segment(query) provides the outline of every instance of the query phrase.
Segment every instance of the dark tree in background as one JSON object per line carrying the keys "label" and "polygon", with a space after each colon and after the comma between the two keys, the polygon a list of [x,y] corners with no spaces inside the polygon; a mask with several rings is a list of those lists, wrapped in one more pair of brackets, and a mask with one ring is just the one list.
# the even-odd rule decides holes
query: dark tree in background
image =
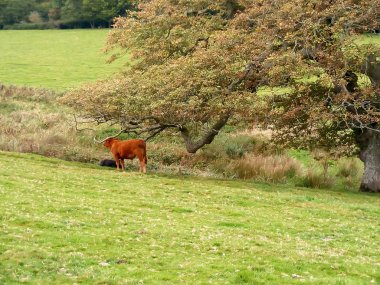
{"label": "dark tree in background", "polygon": [[[0,28],[80,28],[109,27],[112,23],[114,17],[126,15],[126,11],[132,8],[131,0],[39,0],[0,0]],[[40,25],[34,26],[31,24],[38,24]]]}
{"label": "dark tree in background", "polygon": [[63,5],[61,9],[61,18],[65,24],[69,27],[73,26],[86,27],[89,25],[91,28],[98,27],[109,27],[112,23],[113,18],[117,16],[124,16],[127,10],[131,8],[131,4],[130,1],[122,0],[66,0]]}
{"label": "dark tree in background", "polygon": [[0,27],[3,27],[5,25],[10,25],[21,22],[21,21],[26,20],[26,19],[29,14],[35,7],[36,3],[35,1],[21,0],[0,0]]}

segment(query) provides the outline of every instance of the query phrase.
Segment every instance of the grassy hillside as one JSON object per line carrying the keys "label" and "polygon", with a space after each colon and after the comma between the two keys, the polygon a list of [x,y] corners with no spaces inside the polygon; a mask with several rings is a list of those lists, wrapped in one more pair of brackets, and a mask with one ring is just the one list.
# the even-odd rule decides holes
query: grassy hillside
{"label": "grassy hillside", "polygon": [[96,148],[92,141],[91,133],[80,132],[76,131],[74,117],[71,110],[57,103],[56,98],[61,95],[46,89],[42,90],[24,87],[8,87],[0,86],[0,150],[19,152],[29,152],[41,154],[47,156],[57,157],[68,160],[85,161],[97,161],[102,158],[102,152],[100,147]]}
{"label": "grassy hillside", "polygon": [[[299,186],[322,188],[334,187],[339,189],[358,190],[364,165],[357,159],[341,159],[333,162],[329,156],[324,158],[318,150],[314,153],[297,150],[288,151],[280,149],[269,141],[267,135],[259,130],[246,130],[239,132],[227,127],[215,139],[213,143],[205,147],[196,154],[188,155],[178,134],[159,136],[148,142],[149,162],[149,169],[159,172],[182,173],[225,178],[249,179],[263,182],[282,183],[292,183]],[[110,151],[98,144],[94,144],[93,137],[103,138],[118,132],[118,128],[98,129],[92,124],[79,124],[81,131],[77,131],[74,117],[70,109],[58,104],[56,99],[61,95],[50,91],[30,88],[10,87],[2,86],[0,90],[0,150],[6,151],[34,153],[66,160],[97,163],[102,159],[111,157]],[[134,138],[130,135],[123,135],[123,139]]]}
{"label": "grassy hillside", "polygon": [[372,195],[321,190],[311,190],[234,181],[138,174],[133,172],[123,174],[93,166],[46,158],[35,155],[0,152],[0,214],[1,220],[0,243],[0,284],[7,284],[258,284],[375,284],[380,282],[378,266],[380,242],[377,236],[380,230],[379,219],[379,197]]}
{"label": "grassy hillside", "polygon": [[106,63],[107,56],[100,51],[104,45],[108,30],[98,30],[41,30],[13,31],[0,30],[0,83],[56,89],[63,90],[83,83],[101,78],[103,79],[118,71],[122,66],[122,61],[110,64]]}

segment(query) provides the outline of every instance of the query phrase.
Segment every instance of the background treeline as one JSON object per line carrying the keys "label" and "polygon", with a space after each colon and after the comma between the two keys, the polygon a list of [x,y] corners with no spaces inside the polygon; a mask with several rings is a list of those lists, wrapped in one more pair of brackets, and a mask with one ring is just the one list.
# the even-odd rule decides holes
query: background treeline
{"label": "background treeline", "polygon": [[114,17],[125,15],[127,10],[131,9],[132,5],[130,0],[0,0],[0,29],[41,29],[58,28],[62,29],[69,28],[92,28],[109,27],[112,23]]}

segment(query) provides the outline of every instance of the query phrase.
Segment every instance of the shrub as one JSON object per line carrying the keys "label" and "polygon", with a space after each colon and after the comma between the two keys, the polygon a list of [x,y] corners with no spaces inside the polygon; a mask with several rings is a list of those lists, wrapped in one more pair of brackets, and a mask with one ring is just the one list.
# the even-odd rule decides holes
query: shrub
{"label": "shrub", "polygon": [[348,177],[344,177],[342,181],[342,182],[344,189],[349,190],[354,190],[358,189],[361,182],[360,179],[356,178]]}
{"label": "shrub", "polygon": [[204,147],[201,151],[202,155],[207,161],[219,159],[223,159],[227,158],[234,159],[242,158],[246,154],[255,150],[256,145],[261,149],[264,141],[260,138],[245,134],[238,135],[234,135],[222,133],[213,141],[211,145]]}
{"label": "shrub", "polygon": [[231,172],[230,160],[228,159],[219,159],[214,162],[210,166],[213,171],[214,172],[220,174],[225,177],[235,178],[237,176],[232,170]]}
{"label": "shrub", "polygon": [[229,156],[227,157],[234,158],[240,158],[244,155],[245,151],[242,145],[241,145],[234,143],[228,143],[230,144],[226,144],[225,149],[224,147],[225,153]]}
{"label": "shrub", "polygon": [[322,171],[316,168],[309,168],[306,173],[302,177],[301,175],[300,182],[296,184],[299,186],[310,188],[331,188],[335,183],[335,179],[329,175]]}
{"label": "shrub", "polygon": [[37,11],[33,11],[29,14],[28,18],[29,22],[36,24],[38,23],[42,23],[43,21],[43,20],[39,12]]}
{"label": "shrub", "polygon": [[312,155],[315,161],[317,161],[319,164],[323,169],[323,175],[326,176],[328,175],[328,171],[330,166],[332,165],[332,160],[331,162],[330,156],[326,151],[319,149],[315,149],[312,153]]}
{"label": "shrub", "polygon": [[149,163],[153,160],[159,163],[167,166],[170,165],[179,164],[181,160],[183,155],[183,151],[180,147],[176,147],[169,143],[160,143],[150,142],[148,146],[147,145],[148,157]]}
{"label": "shrub", "polygon": [[349,189],[356,189],[359,187],[360,183],[360,178],[363,172],[363,163],[357,158],[342,158],[338,161],[337,166],[337,172],[336,176],[341,178],[344,188]]}
{"label": "shrub", "polygon": [[65,136],[58,134],[48,134],[43,140],[44,145],[63,145],[67,144],[67,138]]}
{"label": "shrub", "polygon": [[356,158],[343,158],[338,161],[337,166],[337,176],[346,178],[349,177],[354,178],[358,177],[363,167],[362,166],[361,162]]}
{"label": "shrub", "polygon": [[247,179],[255,179],[263,181],[273,182],[277,183],[281,182],[285,182],[287,178],[291,178],[300,172],[300,164],[295,160],[287,156],[281,155],[270,156],[254,155],[250,154],[236,161],[231,163],[230,168],[230,174],[232,174],[238,178]]}
{"label": "shrub", "polygon": [[3,29],[6,30],[36,30],[51,29],[55,27],[50,24],[51,23],[17,23],[19,24],[8,25],[4,25]]}
{"label": "shrub", "polygon": [[243,155],[253,150],[256,143],[256,137],[251,136],[247,135],[230,135],[230,136],[226,138],[224,145],[224,150],[227,155],[231,158],[239,158],[243,157]]}

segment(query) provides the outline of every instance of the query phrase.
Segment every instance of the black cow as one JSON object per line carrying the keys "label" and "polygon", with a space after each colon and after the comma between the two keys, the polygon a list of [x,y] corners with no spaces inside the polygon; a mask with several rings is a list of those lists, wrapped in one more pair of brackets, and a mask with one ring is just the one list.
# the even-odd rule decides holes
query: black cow
{"label": "black cow", "polygon": [[107,159],[103,159],[105,160],[101,160],[99,164],[101,166],[116,168],[117,167],[116,162],[115,160]]}

